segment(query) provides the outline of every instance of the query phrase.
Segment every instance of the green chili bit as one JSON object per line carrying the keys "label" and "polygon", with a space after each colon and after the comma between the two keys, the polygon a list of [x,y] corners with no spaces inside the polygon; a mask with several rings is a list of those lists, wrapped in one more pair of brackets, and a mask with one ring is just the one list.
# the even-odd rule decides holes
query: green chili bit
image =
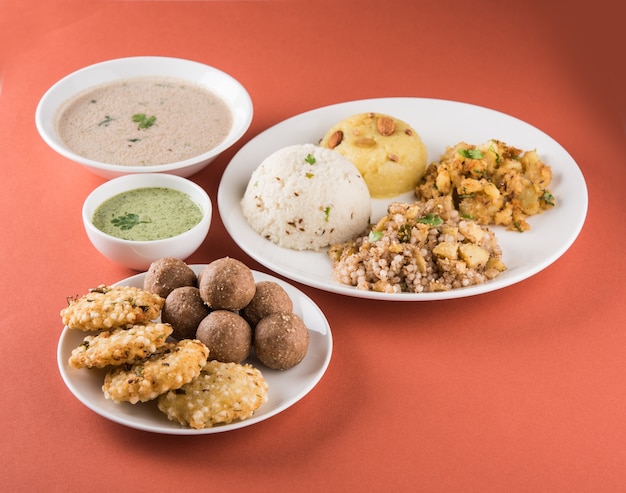
{"label": "green chili bit", "polygon": [[417,222],[425,224],[432,226],[437,226],[441,224],[443,222],[441,218],[434,214],[430,213],[425,216],[421,218],[417,219]]}
{"label": "green chili bit", "polygon": [[369,232],[368,239],[371,244],[372,243],[378,241],[383,238],[383,232],[381,231],[373,230]]}
{"label": "green chili bit", "polygon": [[411,239],[412,233],[412,229],[411,225],[407,224],[403,224],[398,230],[398,237],[401,243],[409,243]]}
{"label": "green chili bit", "polygon": [[132,121],[138,123],[138,129],[145,129],[149,128],[155,124],[156,120],[156,116],[147,117],[146,114],[136,114],[132,116]]}
{"label": "green chili bit", "polygon": [[328,222],[331,208],[332,207],[328,206],[324,208],[325,221]]}
{"label": "green chili bit", "polygon": [[115,218],[111,220],[111,223],[122,230],[128,230],[139,224],[146,223],[150,223],[150,220],[140,220],[139,215],[132,213],[127,213],[127,214]]}
{"label": "green chili bit", "polygon": [[500,164],[501,160],[501,156],[500,155],[496,150],[496,149],[493,144],[492,144],[489,149],[489,150],[495,154],[496,158],[496,164]]}
{"label": "green chili bit", "polygon": [[458,153],[462,155],[463,157],[473,159],[479,159],[483,158],[483,153],[479,149],[475,148],[472,149],[460,149],[459,148]]}
{"label": "green chili bit", "polygon": [[542,197],[546,204],[550,206],[554,206],[555,204],[554,197],[549,191],[545,190]]}

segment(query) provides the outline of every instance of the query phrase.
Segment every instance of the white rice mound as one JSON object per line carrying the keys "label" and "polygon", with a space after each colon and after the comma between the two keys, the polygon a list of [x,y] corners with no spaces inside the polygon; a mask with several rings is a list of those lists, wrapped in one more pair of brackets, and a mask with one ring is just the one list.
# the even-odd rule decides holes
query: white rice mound
{"label": "white rice mound", "polygon": [[261,235],[279,246],[295,250],[318,250],[331,244],[345,242],[357,236],[367,228],[371,214],[371,199],[366,183],[355,165],[336,151],[309,144],[299,144],[282,148],[266,158],[253,173],[241,202],[244,217],[253,229]]}

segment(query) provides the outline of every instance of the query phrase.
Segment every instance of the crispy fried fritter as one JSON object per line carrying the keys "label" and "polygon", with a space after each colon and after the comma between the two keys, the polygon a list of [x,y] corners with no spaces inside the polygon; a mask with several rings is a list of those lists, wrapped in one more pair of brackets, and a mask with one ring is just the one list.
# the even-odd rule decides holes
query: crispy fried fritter
{"label": "crispy fried fritter", "polygon": [[61,312],[62,321],[68,328],[86,331],[97,330],[109,330],[131,324],[140,324],[148,322],[157,318],[164,303],[164,299],[159,296],[136,287],[124,286],[113,286],[100,285],[79,298],[71,300],[68,305]]}
{"label": "crispy fried fritter", "polygon": [[103,331],[96,335],[90,335],[85,337],[82,344],[73,350],[69,359],[69,364],[76,368],[102,368],[110,365],[117,366],[136,362],[146,358],[166,344],[168,336],[172,333],[173,329],[169,324],[157,323],[149,323],[145,325],[136,325],[126,328],[114,329],[110,331]]}
{"label": "crispy fried fritter", "polygon": [[136,403],[149,401],[170,390],[178,389],[198,376],[208,357],[209,351],[204,344],[197,340],[188,339],[173,343],[168,343],[148,358],[129,366],[124,366],[116,368],[107,373],[102,389],[106,398],[119,403],[124,402]]}
{"label": "crispy fried fritter", "polygon": [[248,418],[267,400],[268,386],[260,371],[248,364],[226,363],[215,361],[209,361],[204,366],[199,376],[177,390],[173,390],[163,394],[158,399],[158,408],[172,421],[177,421],[182,425],[188,425],[195,429],[201,429]]}

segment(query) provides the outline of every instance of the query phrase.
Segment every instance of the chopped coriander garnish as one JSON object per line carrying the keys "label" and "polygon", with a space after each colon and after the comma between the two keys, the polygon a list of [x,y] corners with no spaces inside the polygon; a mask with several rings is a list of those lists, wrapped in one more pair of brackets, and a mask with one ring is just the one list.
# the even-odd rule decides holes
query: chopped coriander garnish
{"label": "chopped coriander garnish", "polygon": [[328,206],[324,208],[325,221],[328,222],[331,208],[332,207]]}
{"label": "chopped coriander garnish", "polygon": [[383,238],[383,232],[381,231],[373,230],[369,232],[368,239],[371,244],[372,243],[378,241]]}
{"label": "chopped coriander garnish", "polygon": [[421,218],[417,219],[417,222],[430,225],[431,226],[437,226],[441,224],[443,222],[441,218],[434,214],[430,213],[425,216]]}
{"label": "chopped coriander garnish", "polygon": [[305,159],[305,162],[312,165],[316,163],[316,159],[315,158],[312,154],[308,154]]}
{"label": "chopped coriander garnish", "polygon": [[308,173],[308,172],[305,174],[306,178],[310,178],[309,179],[313,177],[315,175],[312,173]]}
{"label": "chopped coriander garnish", "polygon": [[463,157],[473,159],[479,159],[483,158],[483,153],[479,149],[475,148],[471,149],[459,149],[458,151]]}
{"label": "chopped coriander garnish", "polygon": [[136,114],[132,116],[132,121],[138,123],[138,129],[145,129],[149,128],[154,125],[156,120],[156,116],[147,117],[144,113],[140,114]]}
{"label": "chopped coriander garnish", "polygon": [[127,213],[127,214],[115,218],[111,220],[111,223],[122,230],[128,230],[139,224],[152,222],[149,220],[140,220],[139,215],[132,213]]}

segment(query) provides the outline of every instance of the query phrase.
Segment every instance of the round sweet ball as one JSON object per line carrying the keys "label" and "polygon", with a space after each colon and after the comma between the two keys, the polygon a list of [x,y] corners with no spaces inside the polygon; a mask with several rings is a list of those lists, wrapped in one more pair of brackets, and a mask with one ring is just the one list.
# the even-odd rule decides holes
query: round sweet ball
{"label": "round sweet ball", "polygon": [[200,323],[196,332],[196,338],[205,344],[209,350],[209,360],[215,360],[227,363],[231,362],[236,363],[240,363],[246,359],[250,353],[252,345],[252,331],[249,325],[241,316],[234,312],[227,310],[215,310],[208,314]]}
{"label": "round sweet ball", "polygon": [[176,288],[184,286],[197,286],[197,278],[195,273],[183,260],[172,257],[165,257],[152,262],[144,278],[144,290],[154,293],[165,298]]}
{"label": "round sweet ball", "polygon": [[218,310],[222,309],[236,311],[242,309],[252,300],[256,289],[254,277],[252,271],[242,262],[232,258],[226,257],[212,261],[201,271],[199,287],[202,298],[212,309]]}
{"label": "round sweet ball", "polygon": [[171,325],[173,330],[172,337],[178,340],[187,339],[194,339],[200,322],[209,314],[210,310],[202,299],[198,288],[193,286],[184,286],[173,289],[166,299],[161,314],[161,319],[163,323],[167,323]]}
{"label": "round sweet ball", "polygon": [[273,313],[293,312],[293,302],[284,288],[277,283],[272,281],[261,281],[256,283],[256,289],[252,300],[239,312],[248,322],[254,329],[260,320]]}
{"label": "round sweet ball", "polygon": [[307,328],[302,319],[294,313],[274,313],[260,320],[255,329],[253,337],[253,347],[258,358],[264,365],[272,369],[283,370],[288,369],[300,363],[307,354],[310,336]]}

